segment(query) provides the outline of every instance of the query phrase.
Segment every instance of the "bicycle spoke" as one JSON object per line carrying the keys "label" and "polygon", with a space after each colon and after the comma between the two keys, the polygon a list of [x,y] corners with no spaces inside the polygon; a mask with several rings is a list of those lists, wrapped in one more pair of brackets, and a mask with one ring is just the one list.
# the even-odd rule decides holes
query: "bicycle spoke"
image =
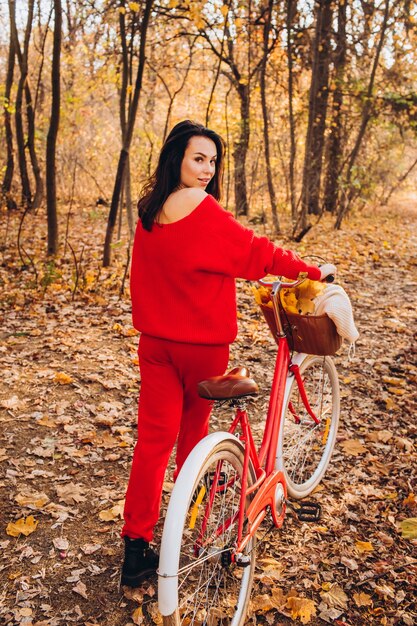
{"label": "bicycle spoke", "polygon": [[[242,467],[242,461],[231,455],[226,458],[216,459],[206,467],[195,486],[191,495],[185,522],[181,547],[178,574],[179,615],[181,624],[200,626],[205,625],[230,626],[237,606],[241,605],[242,616],[252,581],[253,567],[246,573],[231,562],[230,553],[237,541],[237,525],[240,502]],[[242,601],[238,599],[243,584],[245,591]],[[253,543],[249,543],[248,550],[253,549]]]}
{"label": "bicycle spoke", "polygon": [[304,363],[300,371],[305,392],[311,408],[319,423],[315,423],[304,404],[296,380],[293,381],[285,410],[279,442],[279,457],[289,482],[288,487],[289,494],[295,497],[303,497],[308,495],[321,478],[325,470],[331,454],[336,434],[339,415],[339,403],[337,375],[332,361],[319,357],[310,357]]}

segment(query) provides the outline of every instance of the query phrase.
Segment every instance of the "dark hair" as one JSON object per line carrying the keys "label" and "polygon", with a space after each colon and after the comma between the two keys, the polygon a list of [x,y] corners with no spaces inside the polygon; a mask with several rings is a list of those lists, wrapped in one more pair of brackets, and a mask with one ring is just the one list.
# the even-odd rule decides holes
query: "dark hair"
{"label": "dark hair", "polygon": [[156,169],[143,188],[141,197],[138,202],[138,212],[144,228],[150,231],[157,215],[168,197],[180,184],[180,178],[181,166],[185,151],[192,136],[201,136],[209,138],[215,143],[217,151],[217,157],[215,173],[207,186],[206,191],[213,196],[216,200],[220,200],[223,174],[223,165],[225,144],[222,138],[215,132],[198,123],[188,120],[176,124],[166,139],[161,151]]}

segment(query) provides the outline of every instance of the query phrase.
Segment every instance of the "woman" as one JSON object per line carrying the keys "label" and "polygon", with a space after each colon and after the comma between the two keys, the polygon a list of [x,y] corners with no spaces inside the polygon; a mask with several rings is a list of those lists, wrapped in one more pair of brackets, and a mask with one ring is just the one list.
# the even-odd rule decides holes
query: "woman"
{"label": "woman", "polygon": [[336,270],[333,266],[316,267],[307,264],[291,252],[277,247],[265,237],[258,237],[250,230],[244,227],[219,205],[223,169],[224,143],[217,133],[187,119],[174,127],[163,145],[155,173],[149,181],[138,204],[139,216],[132,257],[131,288],[133,324],[141,333],[138,352],[141,377],[138,423],[138,435],[126,497],[122,535],[125,542],[125,558],[122,571],[121,585],[137,586],[157,568],[158,556],[149,546],[159,514],[163,481],[170,454],[177,440],[175,477],[180,470],[189,452],[208,431],[210,402],[197,396],[197,382],[209,377],[223,374],[227,366],[230,345],[237,333],[235,277],[256,280],[269,273],[295,278],[303,271],[316,281]]}

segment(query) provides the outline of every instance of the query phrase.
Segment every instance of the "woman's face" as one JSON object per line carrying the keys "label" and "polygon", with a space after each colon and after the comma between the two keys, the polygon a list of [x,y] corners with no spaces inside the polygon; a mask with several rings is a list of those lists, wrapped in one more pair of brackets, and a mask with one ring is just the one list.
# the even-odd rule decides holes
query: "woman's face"
{"label": "woman's face", "polygon": [[184,187],[197,187],[205,189],[213,177],[215,173],[217,154],[216,144],[210,139],[204,136],[193,136],[188,142],[181,165],[180,178],[180,184]]}

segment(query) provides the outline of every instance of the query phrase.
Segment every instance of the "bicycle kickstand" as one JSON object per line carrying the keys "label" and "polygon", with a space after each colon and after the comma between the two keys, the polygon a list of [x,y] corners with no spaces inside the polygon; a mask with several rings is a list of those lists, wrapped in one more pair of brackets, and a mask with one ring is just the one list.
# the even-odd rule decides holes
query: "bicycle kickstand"
{"label": "bicycle kickstand", "polygon": [[290,502],[287,499],[286,503],[288,508],[289,508],[294,512],[297,517],[299,521],[306,522],[316,522],[320,520],[321,514],[321,506],[319,503],[311,501],[303,501],[302,503],[298,503]]}

